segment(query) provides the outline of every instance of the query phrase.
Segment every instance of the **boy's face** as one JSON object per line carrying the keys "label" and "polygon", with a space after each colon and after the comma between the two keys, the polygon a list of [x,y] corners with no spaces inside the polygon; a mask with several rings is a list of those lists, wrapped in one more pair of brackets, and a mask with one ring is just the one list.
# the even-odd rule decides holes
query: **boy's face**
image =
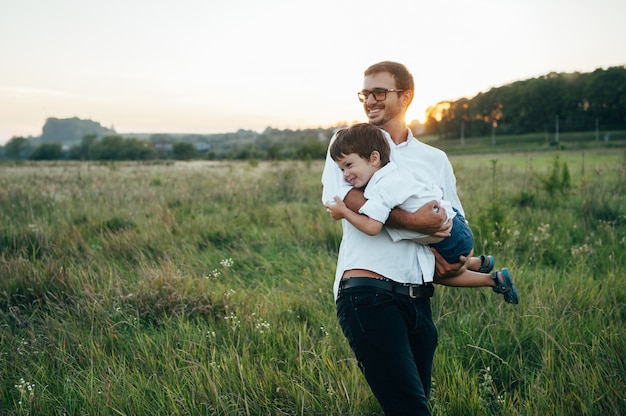
{"label": "boy's face", "polygon": [[362,188],[367,184],[373,175],[380,167],[380,156],[378,152],[374,151],[369,159],[360,157],[356,152],[345,156],[335,161],[343,173],[344,179],[356,188]]}

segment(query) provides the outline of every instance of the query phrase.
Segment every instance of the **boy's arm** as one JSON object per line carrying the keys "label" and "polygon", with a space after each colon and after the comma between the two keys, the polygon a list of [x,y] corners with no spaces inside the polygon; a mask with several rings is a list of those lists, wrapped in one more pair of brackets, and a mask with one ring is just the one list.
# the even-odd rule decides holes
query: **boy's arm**
{"label": "boy's arm", "polygon": [[[438,201],[431,201],[423,206],[414,213],[410,213],[401,209],[397,208],[392,209],[386,224],[391,227],[408,229],[433,236],[440,237],[446,237],[450,236],[451,222],[445,223],[447,216],[445,210],[439,206]],[[362,191],[353,188],[345,197],[343,201],[348,208],[357,213],[366,200]]]}
{"label": "boy's arm", "polygon": [[366,215],[355,212],[348,208],[345,204],[339,197],[334,197],[335,203],[333,204],[326,204],[325,207],[333,219],[338,220],[344,218],[352,224],[357,229],[364,233],[372,236],[377,234],[382,230],[383,224],[380,222],[371,218]]}

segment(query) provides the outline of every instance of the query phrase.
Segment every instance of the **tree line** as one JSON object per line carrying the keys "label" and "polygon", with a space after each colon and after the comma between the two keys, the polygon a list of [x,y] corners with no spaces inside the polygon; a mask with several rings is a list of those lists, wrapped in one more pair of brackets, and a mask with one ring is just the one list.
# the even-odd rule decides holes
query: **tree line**
{"label": "tree line", "polygon": [[55,142],[39,143],[35,140],[21,137],[13,137],[4,147],[4,158],[16,160],[66,160],[89,161],[142,161],[163,159],[184,160],[200,159],[215,160],[247,160],[251,159],[268,160],[303,160],[324,159],[328,143],[335,129],[282,130],[267,128],[263,133],[241,130],[235,133],[208,135],[185,135],[178,137],[162,134],[155,134],[147,140],[133,137],[124,137],[117,134],[105,136],[101,138],[95,135],[86,135],[79,143],[70,146]]}
{"label": "tree line", "polygon": [[436,135],[443,139],[462,137],[478,137],[491,135],[496,128],[499,134],[522,134],[542,132],[556,128],[564,132],[603,130],[626,130],[626,66],[595,70],[589,73],[552,73],[536,78],[516,82],[481,93],[470,99],[464,98],[454,101],[443,101],[428,109],[425,127],[425,134]]}

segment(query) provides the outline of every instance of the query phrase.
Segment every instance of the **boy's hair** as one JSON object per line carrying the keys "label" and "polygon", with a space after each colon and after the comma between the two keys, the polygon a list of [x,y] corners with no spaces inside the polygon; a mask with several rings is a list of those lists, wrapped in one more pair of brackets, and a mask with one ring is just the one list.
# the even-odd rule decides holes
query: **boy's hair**
{"label": "boy's hair", "polygon": [[350,154],[354,153],[358,154],[361,158],[369,159],[372,152],[379,151],[382,166],[386,165],[390,159],[390,146],[382,131],[377,127],[368,123],[361,123],[342,130],[338,131],[335,139],[331,145],[329,150],[331,158],[335,161]]}
{"label": "boy's hair", "polygon": [[397,62],[389,61],[383,61],[372,65],[365,70],[364,75],[367,76],[377,74],[383,72],[388,72],[394,77],[397,89],[410,90],[414,92],[415,88],[414,79],[412,75],[405,65]]}

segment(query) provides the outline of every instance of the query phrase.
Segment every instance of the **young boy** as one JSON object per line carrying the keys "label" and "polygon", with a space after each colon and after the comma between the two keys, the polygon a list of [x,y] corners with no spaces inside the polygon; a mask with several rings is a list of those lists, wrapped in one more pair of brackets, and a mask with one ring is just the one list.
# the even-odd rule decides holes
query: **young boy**
{"label": "young boy", "polygon": [[369,235],[375,235],[381,232],[391,210],[396,206],[412,213],[429,201],[438,200],[448,215],[448,221],[453,221],[451,236],[446,238],[439,238],[409,231],[385,228],[394,242],[403,239],[411,239],[421,244],[428,244],[435,249],[450,263],[458,262],[460,256],[470,257],[466,268],[461,269],[456,275],[447,277],[435,276],[433,282],[443,285],[461,287],[472,287],[491,286],[496,293],[503,294],[505,301],[515,304],[519,302],[518,293],[507,268],[489,274],[493,268],[494,262],[491,256],[472,257],[474,240],[471,230],[461,213],[452,207],[449,202],[442,200],[442,193],[440,189],[417,181],[411,174],[400,169],[390,159],[390,146],[381,130],[368,123],[361,123],[339,132],[330,147],[330,155],[344,174],[344,179],[356,188],[364,188],[364,195],[367,200],[357,213],[349,209],[340,198],[334,197],[334,203],[324,204],[333,219],[345,219],[358,229]]}

